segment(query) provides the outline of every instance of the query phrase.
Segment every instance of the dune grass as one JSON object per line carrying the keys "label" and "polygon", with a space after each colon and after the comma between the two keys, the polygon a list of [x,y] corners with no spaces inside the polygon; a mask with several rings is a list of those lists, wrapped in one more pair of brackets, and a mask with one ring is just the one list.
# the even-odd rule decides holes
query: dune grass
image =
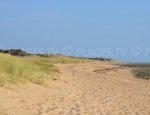
{"label": "dune grass", "polygon": [[78,63],[80,60],[72,58],[66,57],[59,57],[45,58],[36,56],[22,57],[15,57],[8,54],[0,54],[0,86],[4,86],[6,84],[17,84],[30,82],[41,85],[45,84],[45,81],[48,77],[49,76],[56,72],[60,72],[59,71],[54,65],[57,63]]}
{"label": "dune grass", "polygon": [[6,84],[13,84],[24,83],[28,81],[34,83],[42,85],[44,84],[44,80],[47,75],[48,75],[48,71],[51,70],[54,72],[58,70],[52,65],[48,65],[36,62],[32,62],[19,58],[8,55],[0,54],[0,86],[2,86]]}

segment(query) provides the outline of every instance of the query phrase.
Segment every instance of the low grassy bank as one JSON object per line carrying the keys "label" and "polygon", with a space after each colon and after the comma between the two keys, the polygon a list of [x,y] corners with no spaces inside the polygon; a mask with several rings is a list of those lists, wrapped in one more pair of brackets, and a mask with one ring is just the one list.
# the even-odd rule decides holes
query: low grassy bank
{"label": "low grassy bank", "polygon": [[133,72],[135,76],[135,77],[143,79],[150,80],[150,68],[138,68],[134,70],[133,71]]}
{"label": "low grassy bank", "polygon": [[137,78],[148,80],[150,80],[150,63],[130,63],[128,64],[122,64],[119,66],[124,67],[128,67],[132,69],[133,75]]}
{"label": "low grassy bank", "polygon": [[59,72],[55,66],[54,65],[54,64],[59,63],[75,63],[79,62],[79,60],[67,57],[47,58],[40,57],[36,56],[24,57],[15,57],[8,54],[0,54],[0,86],[4,86],[6,84],[18,84],[22,83],[31,82],[36,84],[43,85],[44,84],[46,79],[51,75],[56,72]]}

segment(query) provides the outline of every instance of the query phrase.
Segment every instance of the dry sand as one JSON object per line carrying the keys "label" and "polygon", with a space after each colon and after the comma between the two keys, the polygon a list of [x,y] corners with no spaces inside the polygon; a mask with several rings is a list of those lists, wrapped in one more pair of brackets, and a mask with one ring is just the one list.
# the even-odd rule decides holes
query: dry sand
{"label": "dry sand", "polygon": [[143,80],[134,78],[129,69],[121,68],[114,65],[112,63],[104,62],[92,61],[94,62],[88,62],[80,64],[59,64],[56,66],[60,69],[60,73],[56,76],[60,77],[57,81],[49,80],[48,86],[44,87],[37,85],[33,84],[29,84],[17,87],[13,87],[12,89],[0,88],[0,114],[9,115],[150,115],[150,81]]}

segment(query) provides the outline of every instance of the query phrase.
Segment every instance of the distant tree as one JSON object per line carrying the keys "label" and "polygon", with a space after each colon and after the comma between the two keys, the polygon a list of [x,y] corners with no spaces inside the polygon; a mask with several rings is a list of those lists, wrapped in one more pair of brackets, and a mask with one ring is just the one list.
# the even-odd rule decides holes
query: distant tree
{"label": "distant tree", "polygon": [[0,53],[3,53],[5,51],[1,49],[0,48]]}
{"label": "distant tree", "polygon": [[30,54],[20,49],[16,49],[4,50],[0,49],[0,53],[6,53],[16,56],[26,56],[30,55]]}

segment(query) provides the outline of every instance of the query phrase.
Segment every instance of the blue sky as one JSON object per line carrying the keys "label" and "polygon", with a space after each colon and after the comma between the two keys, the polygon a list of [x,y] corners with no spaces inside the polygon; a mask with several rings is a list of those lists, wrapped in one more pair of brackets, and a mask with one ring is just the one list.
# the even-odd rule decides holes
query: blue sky
{"label": "blue sky", "polygon": [[[54,48],[55,50],[60,49],[60,50],[67,46],[71,47],[73,51],[72,51],[71,55],[76,55],[79,48],[83,49],[88,53],[92,49],[93,52],[98,49],[102,49],[99,53],[105,49],[111,49],[111,55],[96,55],[92,54],[91,56],[98,56],[111,57],[121,61],[138,62],[150,62],[150,23],[150,0],[26,0],[22,1],[18,0],[0,0],[0,48],[21,48],[25,49],[32,48],[44,48],[42,49]],[[123,55],[116,53],[117,48],[124,50],[127,49],[126,53]],[[44,54],[47,50],[43,50]]]}

